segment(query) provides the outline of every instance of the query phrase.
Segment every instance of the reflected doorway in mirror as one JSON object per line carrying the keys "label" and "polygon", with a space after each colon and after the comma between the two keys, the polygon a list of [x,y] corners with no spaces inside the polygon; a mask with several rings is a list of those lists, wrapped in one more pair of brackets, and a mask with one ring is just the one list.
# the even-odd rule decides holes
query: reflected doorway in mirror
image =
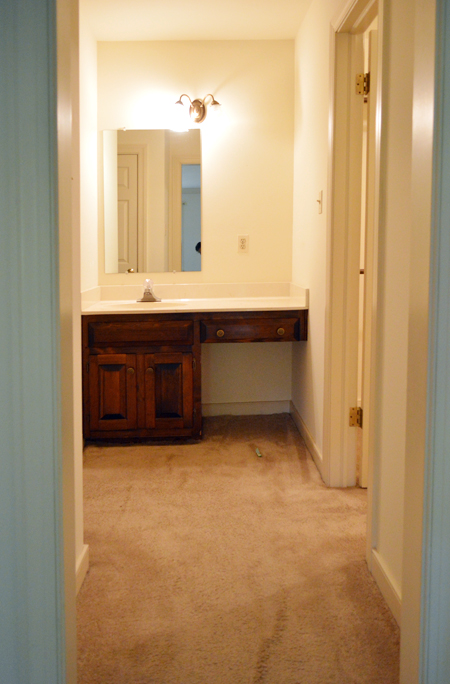
{"label": "reflected doorway in mirror", "polygon": [[[201,187],[193,188],[192,173],[201,181],[201,155],[200,130],[194,129],[184,133],[176,133],[169,130],[133,130],[103,131],[103,226],[106,273],[130,272],[155,273],[159,272],[201,270],[201,255],[195,248],[201,237]],[[186,179],[183,187],[183,167],[192,168],[184,173]],[[193,227],[193,214],[197,215],[197,228]],[[188,208],[183,212],[183,201]],[[185,235],[183,221],[187,226]],[[188,216],[184,222],[183,213]]]}
{"label": "reflected doorway in mirror", "polygon": [[200,164],[182,164],[182,224],[181,228],[182,238],[182,260],[181,269],[183,272],[188,271],[201,271],[201,248],[197,250],[197,245],[200,245],[201,237],[201,173]]}

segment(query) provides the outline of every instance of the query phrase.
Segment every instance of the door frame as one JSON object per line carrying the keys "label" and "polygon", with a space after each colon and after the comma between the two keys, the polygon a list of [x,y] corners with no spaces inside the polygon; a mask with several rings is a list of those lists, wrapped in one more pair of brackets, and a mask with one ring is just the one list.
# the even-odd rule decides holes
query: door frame
{"label": "door frame", "polygon": [[[352,0],[331,25],[331,71],[328,199],[330,208],[327,229],[327,291],[325,335],[324,438],[323,461],[323,476],[327,485],[335,487],[354,486],[356,481],[356,432],[348,426],[350,406],[357,404],[357,345],[360,231],[355,210],[349,211],[355,202],[360,207],[361,191],[361,161],[349,135],[352,118],[355,114],[353,73],[354,69],[355,35],[366,30],[378,13],[379,77],[377,87],[378,120],[376,146],[375,232],[374,239],[375,246],[377,241],[376,228],[378,222],[381,137],[382,78],[383,0]],[[371,378],[375,373],[375,359],[371,360]],[[377,265],[377,254],[375,248],[374,261],[374,273]],[[369,489],[373,473],[369,468]],[[373,307],[375,316],[376,304],[374,300]]]}

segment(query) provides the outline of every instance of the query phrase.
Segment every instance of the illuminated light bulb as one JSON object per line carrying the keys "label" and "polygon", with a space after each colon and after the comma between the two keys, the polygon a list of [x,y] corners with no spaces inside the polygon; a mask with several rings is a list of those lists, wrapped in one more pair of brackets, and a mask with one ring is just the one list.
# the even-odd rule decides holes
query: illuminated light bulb
{"label": "illuminated light bulb", "polygon": [[172,130],[176,132],[185,132],[189,130],[189,114],[187,109],[183,103],[180,98],[180,100],[176,102],[173,108],[173,117],[171,127]]}

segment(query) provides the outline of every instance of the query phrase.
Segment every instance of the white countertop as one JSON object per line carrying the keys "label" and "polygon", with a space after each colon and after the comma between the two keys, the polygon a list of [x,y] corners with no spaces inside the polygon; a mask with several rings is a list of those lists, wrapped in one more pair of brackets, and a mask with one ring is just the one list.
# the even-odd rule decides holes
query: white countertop
{"label": "white countertop", "polygon": [[260,311],[273,311],[307,309],[306,296],[301,296],[251,297],[227,297],[223,298],[215,297],[206,298],[166,299],[160,302],[138,302],[134,300],[101,300],[84,305],[82,311],[83,315],[88,315],[112,313],[170,313],[207,312]]}

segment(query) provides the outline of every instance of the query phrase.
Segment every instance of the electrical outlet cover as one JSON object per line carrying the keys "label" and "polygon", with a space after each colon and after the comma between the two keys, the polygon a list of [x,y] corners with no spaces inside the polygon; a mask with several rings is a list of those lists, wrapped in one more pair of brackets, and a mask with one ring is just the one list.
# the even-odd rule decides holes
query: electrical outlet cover
{"label": "electrical outlet cover", "polygon": [[238,235],[238,252],[240,253],[244,253],[248,252],[249,240],[249,236],[247,235]]}

